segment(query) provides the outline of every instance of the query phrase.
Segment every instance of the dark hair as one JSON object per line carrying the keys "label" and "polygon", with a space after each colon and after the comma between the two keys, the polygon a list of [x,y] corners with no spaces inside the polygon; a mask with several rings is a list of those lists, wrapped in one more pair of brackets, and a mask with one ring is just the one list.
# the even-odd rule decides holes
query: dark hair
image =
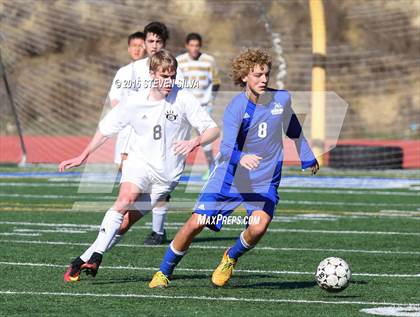
{"label": "dark hair", "polygon": [[202,44],[202,38],[200,34],[196,33],[189,33],[186,38],[185,43],[188,44],[191,40],[195,40],[199,41],[200,47]]}
{"label": "dark hair", "polygon": [[145,40],[145,36],[143,32],[138,31],[138,32],[133,33],[128,36],[128,45],[130,45],[131,40],[136,39],[141,39]]}
{"label": "dark hair", "polygon": [[155,34],[161,38],[164,43],[169,39],[169,32],[165,24],[164,24],[160,22],[154,21],[145,26],[143,33],[146,38],[148,33],[152,33]]}

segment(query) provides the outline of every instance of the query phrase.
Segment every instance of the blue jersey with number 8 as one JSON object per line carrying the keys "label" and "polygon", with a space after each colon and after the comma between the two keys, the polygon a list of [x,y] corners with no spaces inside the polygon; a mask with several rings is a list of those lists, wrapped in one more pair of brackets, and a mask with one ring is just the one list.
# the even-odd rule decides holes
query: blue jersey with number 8
{"label": "blue jersey with number 8", "polygon": [[[302,168],[306,168],[315,164],[316,160],[302,132],[301,126],[296,115],[291,108],[291,97],[289,92],[284,90],[269,90],[260,97],[262,104],[254,104],[247,97],[245,93],[241,93],[234,98],[227,107],[223,119],[223,138],[220,149],[221,163],[214,176],[222,180],[223,184],[219,184],[226,190],[232,186],[237,188],[239,192],[267,192],[279,186],[284,155],[283,150],[283,138],[284,134],[295,141],[297,151],[302,163]],[[253,154],[262,157],[259,167],[250,171],[239,165],[240,158],[248,154]]]}

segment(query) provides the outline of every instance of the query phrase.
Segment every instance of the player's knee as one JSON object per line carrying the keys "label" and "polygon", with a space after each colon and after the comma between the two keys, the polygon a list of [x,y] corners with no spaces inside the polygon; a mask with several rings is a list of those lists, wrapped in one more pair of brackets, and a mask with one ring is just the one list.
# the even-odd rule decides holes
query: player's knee
{"label": "player's knee", "polygon": [[190,232],[194,232],[201,231],[204,227],[204,225],[202,225],[197,222],[191,222],[188,224],[188,228]]}
{"label": "player's knee", "polygon": [[258,224],[250,225],[248,228],[249,231],[251,236],[255,238],[258,238],[263,236],[267,230],[268,226],[268,224],[264,222]]}
{"label": "player's knee", "polygon": [[205,226],[204,224],[200,223],[195,215],[195,213],[189,220],[186,225],[187,225],[187,230],[192,233],[200,232]]}
{"label": "player's knee", "polygon": [[115,204],[117,210],[124,210],[129,208],[135,201],[135,197],[132,195],[127,194],[125,195],[120,195],[117,200]]}
{"label": "player's knee", "polygon": [[266,213],[262,211],[257,211],[252,214],[253,219],[253,223],[250,223],[249,228],[253,235],[258,236],[262,236],[266,231],[268,227],[271,222],[271,217]]}

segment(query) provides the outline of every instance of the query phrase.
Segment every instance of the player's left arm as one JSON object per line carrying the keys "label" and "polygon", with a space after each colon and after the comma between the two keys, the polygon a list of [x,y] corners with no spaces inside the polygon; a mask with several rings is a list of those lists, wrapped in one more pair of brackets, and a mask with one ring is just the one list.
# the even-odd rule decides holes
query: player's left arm
{"label": "player's left arm", "polygon": [[316,174],[319,169],[319,164],[314,155],[303,133],[302,127],[299,121],[297,116],[293,110],[291,106],[291,100],[289,96],[289,101],[285,107],[285,111],[283,119],[283,129],[286,135],[294,141],[298,152],[301,163],[302,169],[310,168],[312,174]]}
{"label": "player's left arm", "polygon": [[207,144],[212,142],[218,138],[220,134],[220,131],[218,127],[208,127],[203,133],[196,137],[189,140],[183,140],[174,142],[174,150],[176,154],[188,155],[191,152],[197,147],[203,145]]}

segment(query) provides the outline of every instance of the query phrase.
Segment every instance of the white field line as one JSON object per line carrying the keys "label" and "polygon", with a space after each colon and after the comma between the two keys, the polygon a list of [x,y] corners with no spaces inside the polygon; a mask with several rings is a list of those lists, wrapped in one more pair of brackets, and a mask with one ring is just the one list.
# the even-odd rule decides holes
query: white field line
{"label": "white field line", "polygon": [[39,182],[41,183],[21,182],[0,182],[0,187],[38,187],[36,188],[43,187],[62,187],[66,188],[73,187],[105,187],[110,188],[108,187],[114,187],[109,185],[112,185],[108,183],[87,183],[73,182],[69,183],[65,182],[61,183],[58,182],[54,183],[47,183]]}
{"label": "white field line", "polygon": [[[371,206],[375,207],[380,206],[390,207],[388,206],[407,207],[405,206],[414,207],[418,207],[418,204],[408,203],[364,203],[354,202],[332,201],[323,201],[293,200],[280,200],[280,204],[305,205],[321,205],[344,206]],[[24,194],[0,193],[0,197],[11,198],[22,198],[45,199],[88,199],[106,201],[113,201],[117,198],[114,196],[104,196],[100,194],[93,195],[91,194],[83,196],[81,195],[52,195]],[[191,202],[195,202],[192,199]]]}
{"label": "white field line", "polygon": [[[248,273],[265,274],[288,275],[307,275],[314,276],[316,272],[294,271],[272,270],[247,270],[235,269],[235,273]],[[357,273],[352,272],[352,276],[369,277],[383,277],[402,278],[400,277],[415,278],[420,277],[420,274],[407,274],[365,273]],[[40,267],[65,268],[69,265],[63,265],[44,263],[11,262],[0,262],[0,266],[1,265],[36,267]],[[157,271],[160,269],[156,267],[146,267],[124,266],[101,266],[100,269],[121,270],[127,270],[150,271]],[[188,268],[176,268],[176,271],[187,272],[213,272],[214,268],[210,269]]]}
{"label": "white field line", "polygon": [[332,214],[319,214],[303,213],[298,215],[292,216],[275,216],[272,222],[280,222],[313,221],[336,221],[339,219],[355,219],[359,218],[363,219],[370,218],[404,218],[415,219],[420,220],[420,212],[416,211],[402,211],[400,212],[396,210],[390,212],[387,210],[382,210],[378,212],[351,212],[347,213],[345,212],[341,215],[330,213]]}
{"label": "white field line", "polygon": [[[324,220],[317,217],[310,217],[310,215],[315,216],[320,215],[326,218],[348,218],[402,218],[400,217],[409,218],[415,220],[420,220],[420,207],[418,211],[400,210],[381,210],[378,212],[350,211],[352,212],[333,212],[326,214],[300,213],[296,216],[288,216],[294,220],[309,220],[313,221]],[[85,201],[83,202],[78,202],[74,203],[72,209],[54,206],[53,210],[49,206],[47,210],[59,212],[72,212],[95,213],[102,213],[109,208],[109,202],[97,202]],[[168,213],[173,214],[190,214],[192,209],[193,205],[187,206],[184,204],[180,204],[172,202],[170,204]],[[273,222],[284,222],[278,219],[274,218]],[[185,210],[177,210],[173,208],[182,208]],[[287,216],[278,216],[281,217],[289,217]],[[335,219],[327,219],[332,221]],[[308,217],[304,216],[308,215]]]}
{"label": "white field line", "polygon": [[214,301],[237,302],[282,303],[305,304],[325,304],[348,305],[370,305],[393,306],[416,307],[420,307],[420,304],[385,302],[375,302],[353,301],[332,301],[310,300],[272,298],[268,299],[260,298],[221,297],[196,296],[186,295],[180,295],[176,296],[164,295],[140,294],[136,294],[122,293],[118,294],[112,293],[76,293],[54,292],[34,292],[22,291],[0,290],[0,294],[7,295],[55,296],[76,297],[95,297],[118,298],[132,298],[155,299],[175,300],[179,299],[184,300]]}
{"label": "white field line", "polygon": [[11,198],[24,198],[45,199],[96,199],[113,202],[116,198],[117,197],[112,196],[104,196],[100,194],[93,195],[91,194],[83,196],[84,195],[51,195],[53,194],[48,195],[30,194],[24,194],[0,193],[0,197]]}
{"label": "white field line", "polygon": [[16,228],[12,231],[16,232],[20,232],[39,233],[67,233],[71,234],[86,233],[89,231],[87,230],[74,230],[63,228],[59,228],[54,230],[46,229],[16,229]]}
{"label": "white field line", "polygon": [[[420,236],[420,232],[407,232],[385,231],[364,231],[342,230],[326,230],[304,229],[294,229],[270,228],[266,231],[277,233],[314,233],[337,234],[345,234],[368,235],[390,235],[413,236]],[[32,226],[61,227],[84,228],[89,228],[98,229],[100,225],[79,224],[57,223],[40,223],[22,222],[0,221],[0,224],[17,225]],[[172,223],[167,223],[166,229],[171,230],[177,230],[185,223],[177,222]],[[244,227],[231,228],[227,227],[223,227],[222,231],[242,231]],[[131,229],[150,229],[150,226],[136,226]]]}
{"label": "white field line", "polygon": [[[338,234],[359,234],[364,235],[362,234],[385,235],[403,235],[416,236],[420,236],[420,232],[405,232],[383,231],[365,231],[343,230],[328,230],[306,229],[290,229],[274,228],[270,228],[266,231],[271,232],[279,232],[281,233],[286,232],[291,233],[289,232],[298,233],[315,233]],[[181,222],[167,222],[167,226],[164,228],[176,230],[185,224]],[[243,230],[243,226],[239,226],[236,228],[229,228],[223,227],[222,231],[234,231]],[[152,224],[147,222],[145,226],[137,226],[145,229],[150,228],[147,224]]]}
{"label": "white field line", "polygon": [[[403,217],[418,220],[420,220],[420,209],[417,211],[395,210],[388,212],[388,210],[384,210],[372,212],[355,211],[347,212],[336,211],[328,214],[330,217],[345,218],[396,218]],[[72,212],[95,213],[104,213],[110,206],[109,202],[90,202],[86,201],[84,202],[78,202],[74,203],[72,208],[66,209],[61,208],[59,209],[48,209],[58,212]],[[193,204],[187,205],[183,203],[170,202],[168,214],[191,214],[193,206]],[[311,210],[298,214],[302,217],[308,214]],[[305,219],[304,220],[319,220],[317,219]],[[182,207],[182,211],[178,209]],[[281,214],[282,210],[278,212]]]}
{"label": "white field line", "polygon": [[[299,248],[277,247],[258,247],[254,250],[261,251],[286,252],[292,251],[294,252],[298,251],[313,252],[338,252],[351,253],[374,254],[383,254],[416,255],[420,255],[420,251],[399,251],[377,250],[344,249],[336,249],[308,248]],[[29,240],[0,240],[0,243],[34,244],[47,245],[58,245],[81,246],[90,246],[92,243],[77,242],[55,241]],[[141,248],[167,248],[167,245],[160,245],[154,246],[139,244],[129,244],[119,243],[116,247]],[[205,249],[225,250],[226,246],[203,245],[201,244],[194,244],[189,248],[196,249]]]}
{"label": "white field line", "polygon": [[[401,212],[400,210],[396,210],[384,209],[385,210],[380,210],[381,213],[397,213]],[[403,213],[414,215],[420,216],[420,209],[417,211],[403,211]]]}
{"label": "white field line", "polygon": [[283,204],[304,205],[326,205],[343,206],[341,205],[350,206],[374,206],[372,207],[381,206],[386,206],[384,207],[393,206],[404,206],[417,207],[418,205],[419,204],[405,203],[364,203],[354,202],[332,201],[319,201],[287,200],[280,200],[280,206],[283,202]]}
{"label": "white field line", "polygon": [[[318,233],[327,234],[337,234],[341,235],[345,234],[358,235],[383,235],[416,236],[420,236],[420,232],[396,232],[388,231],[390,232],[384,231],[362,231],[340,230],[325,230],[303,229],[288,229],[275,228],[266,230],[269,232],[278,233],[313,233],[320,234]],[[234,228],[229,228],[225,227],[221,230],[226,231],[241,231],[244,229],[240,227]],[[167,226],[166,229],[173,230],[177,230],[181,227],[178,226],[174,227]],[[151,227],[145,226],[139,226],[143,229],[147,229]]]}
{"label": "white field line", "polygon": [[280,194],[284,192],[291,193],[305,193],[328,194],[336,194],[340,195],[344,194],[351,195],[368,195],[391,196],[401,196],[420,197],[420,193],[410,192],[388,191],[383,191],[361,190],[338,190],[330,189],[320,190],[316,190],[309,188],[304,189],[300,189],[282,188],[280,186],[279,191]]}
{"label": "white field line", "polygon": [[0,224],[11,225],[31,226],[52,227],[56,228],[57,227],[81,228],[86,228],[99,229],[99,225],[81,224],[60,223],[53,223],[33,222],[24,222],[4,221],[0,221]]}
{"label": "white field line", "polygon": [[[407,192],[391,191],[357,190],[352,190],[320,189],[316,190],[309,188],[296,189],[292,188],[280,188],[280,193],[286,192],[289,193],[306,193],[329,194],[333,194],[362,195],[370,195],[393,196],[407,196],[416,197],[420,196],[420,193]],[[0,182],[0,187],[66,187],[105,187],[109,188],[110,184],[96,183],[41,183],[15,182]]]}
{"label": "white field line", "polygon": [[[280,233],[314,233],[337,234],[341,234],[339,235],[345,234],[368,235],[391,235],[412,236],[420,236],[420,232],[404,232],[382,231],[362,231],[340,230],[325,230],[303,229],[288,229],[275,228],[266,230],[269,232]],[[228,231],[241,231],[244,229],[240,227],[234,228],[225,228],[225,227],[221,230]],[[172,227],[168,226],[167,229],[177,230],[181,227]],[[141,226],[141,228],[148,229],[148,226]]]}
{"label": "white field line", "polygon": [[41,236],[41,234],[39,233],[24,233],[8,232],[4,232],[0,233],[1,236]]}
{"label": "white field line", "polygon": [[[369,217],[408,217],[412,219],[420,219],[420,211],[412,211],[392,210],[381,210],[378,212],[343,212],[344,217],[350,216],[354,218],[355,217],[360,217],[360,218],[368,216]],[[337,215],[337,217],[341,217],[339,216]]]}
{"label": "white field line", "polygon": [[[333,212],[323,219],[315,217],[302,217],[310,213],[301,212],[298,214],[302,216],[296,216],[296,219],[292,218],[295,216],[290,216],[290,219],[286,219],[288,216],[280,216],[276,221],[276,217],[272,222],[288,222],[301,220],[304,221],[317,221],[322,220],[327,221],[334,221],[338,220],[333,218],[351,219],[386,218],[405,218],[417,221],[420,221],[420,207],[418,211],[414,211],[394,210],[390,212],[389,210],[381,210],[377,212],[341,212],[337,211]],[[107,202],[99,203],[101,202],[95,202],[96,207],[93,209],[91,202],[87,202],[87,206],[85,208],[79,203],[77,207],[69,208],[58,207],[43,209],[48,211],[70,213],[104,213],[109,208],[110,204]],[[194,205],[186,206],[184,203],[181,207],[171,201],[169,208],[168,214],[191,214],[192,206]],[[28,209],[34,211],[34,209],[30,207],[21,207],[23,211]],[[37,207],[37,211],[41,209],[41,207]],[[5,208],[0,206],[0,210]],[[179,208],[183,208],[183,210],[179,210]],[[285,220],[277,220],[281,218]],[[244,213],[242,209],[240,211]],[[282,211],[279,211],[280,214]]]}

